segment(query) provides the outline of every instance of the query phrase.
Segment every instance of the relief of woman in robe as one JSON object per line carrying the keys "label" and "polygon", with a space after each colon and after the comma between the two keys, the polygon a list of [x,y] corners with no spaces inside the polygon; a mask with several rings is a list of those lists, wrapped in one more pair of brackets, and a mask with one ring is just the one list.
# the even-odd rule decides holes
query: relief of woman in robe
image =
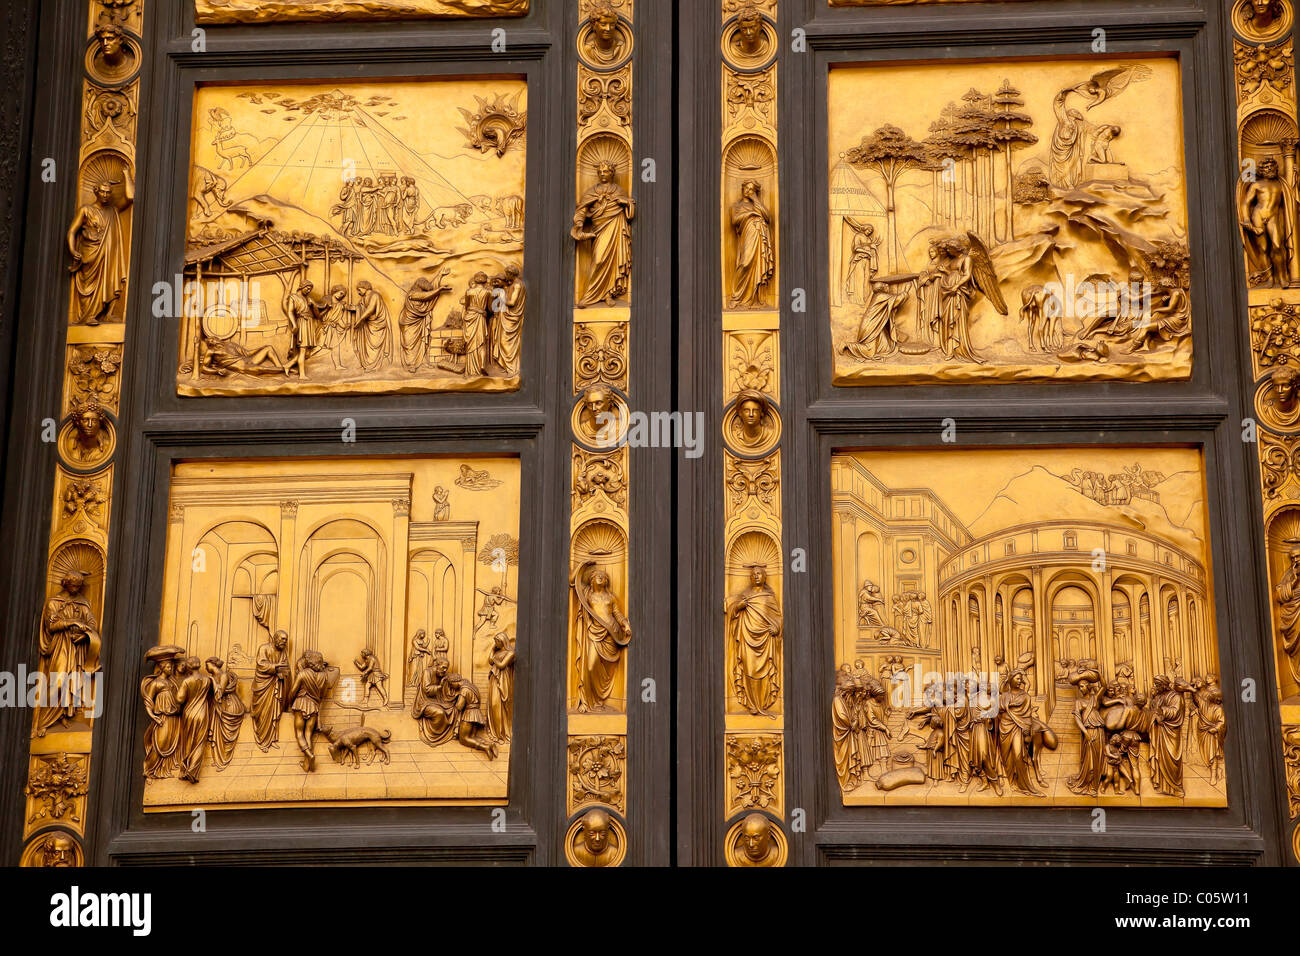
{"label": "relief of woman in robe", "polygon": [[764,304],[764,288],[775,275],[775,254],[771,228],[772,216],[760,199],[761,186],[756,180],[747,180],[741,186],[741,198],[730,207],[730,224],[736,235],[736,258],[730,309],[758,307]]}
{"label": "relief of woman in robe", "polygon": [[178,645],[162,645],[153,648],[145,655],[146,661],[154,663],[154,672],[141,681],[140,690],[150,722],[144,733],[144,776],[148,779],[163,779],[173,775],[179,764],[179,745],[181,737],[181,705],[177,700],[178,685],[175,675],[175,661],[184,652]]}
{"label": "relief of woman in robe", "polygon": [[601,160],[596,169],[598,180],[580,199],[573,220],[572,237],[579,242],[590,242],[590,252],[584,289],[577,305],[583,307],[602,303],[612,306],[628,292],[631,269],[631,221],[635,216],[635,202],[615,179],[615,169],[612,163]]}
{"label": "relief of woman in robe", "polygon": [[1186,715],[1186,701],[1181,690],[1174,687],[1169,677],[1158,674],[1153,681],[1155,693],[1151,702],[1152,722],[1150,732],[1150,769],[1153,786],[1159,793],[1179,797],[1183,796],[1183,768],[1182,764],[1183,726]]}
{"label": "relief of woman in robe", "polygon": [[773,716],[770,711],[779,696],[779,644],[782,631],[782,615],[777,596],[768,583],[765,569],[757,565],[751,571],[750,585],[729,600],[726,610],[728,640],[733,662],[732,685],[738,702],[752,714],[758,716]]}
{"label": "relief of woman in robe", "polygon": [[574,573],[570,583],[577,601],[575,623],[578,712],[609,710],[608,702],[614,690],[615,678],[625,650],[632,637],[630,625],[610,587],[609,575],[592,561],[586,561]]}
{"label": "relief of woman in robe", "polygon": [[204,667],[211,680],[213,696],[209,737],[213,764],[219,770],[229,766],[246,712],[246,708],[238,692],[239,680],[220,657],[207,658]]}

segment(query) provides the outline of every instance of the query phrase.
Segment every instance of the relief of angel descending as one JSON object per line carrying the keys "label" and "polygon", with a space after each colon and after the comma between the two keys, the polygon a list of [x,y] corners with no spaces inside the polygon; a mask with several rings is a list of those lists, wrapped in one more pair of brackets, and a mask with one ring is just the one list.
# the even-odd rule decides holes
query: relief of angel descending
{"label": "relief of angel descending", "polygon": [[[841,86],[832,75],[832,118],[844,126],[831,132],[832,147],[840,150],[830,174],[831,298],[838,384],[857,384],[880,374],[980,378],[1088,376],[1099,366],[1121,367],[1163,362],[1190,370],[1190,269],[1182,155],[1158,134],[1162,123],[1182,132],[1179,115],[1152,116],[1152,104],[1177,99],[1178,74],[1153,61],[1107,67],[1081,79],[1076,64],[1055,63],[1027,93],[1005,76],[1007,64],[970,64],[968,77],[948,67],[904,87],[920,90],[896,123],[884,122],[891,99],[868,95],[885,76],[877,70],[846,69]],[[1135,97],[1138,83],[1160,88]]]}

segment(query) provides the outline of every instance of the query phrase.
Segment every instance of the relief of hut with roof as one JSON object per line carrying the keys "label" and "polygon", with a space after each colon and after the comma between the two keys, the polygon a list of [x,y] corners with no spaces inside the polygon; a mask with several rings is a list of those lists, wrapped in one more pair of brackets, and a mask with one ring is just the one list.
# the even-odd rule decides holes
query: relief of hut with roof
{"label": "relief of hut with roof", "polygon": [[507,391],[519,388],[526,302],[523,268],[527,104],[525,80],[492,78],[297,85],[201,86],[194,101],[178,388],[183,395],[356,392]]}

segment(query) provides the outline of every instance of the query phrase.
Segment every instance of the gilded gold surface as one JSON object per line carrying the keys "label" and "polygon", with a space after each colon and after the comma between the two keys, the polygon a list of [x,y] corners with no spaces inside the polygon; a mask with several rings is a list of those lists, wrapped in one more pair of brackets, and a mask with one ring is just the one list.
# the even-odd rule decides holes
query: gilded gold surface
{"label": "gilded gold surface", "polygon": [[387,20],[423,18],[505,17],[524,16],[530,9],[530,0],[195,0],[196,23],[236,23],[353,20]]}
{"label": "gilded gold surface", "polygon": [[575,44],[579,58],[575,79],[577,108],[574,208],[569,237],[575,248],[571,413],[572,449],[568,636],[566,650],[566,722],[568,734],[568,814],[589,808],[570,825],[563,842],[566,858],[572,867],[620,866],[628,850],[627,832],[617,813],[626,812],[627,714],[630,695],[629,659],[636,644],[629,614],[632,583],[629,576],[631,456],[626,444],[631,419],[632,271],[637,219],[636,189],[637,175],[632,142],[634,97],[633,54],[636,43],[633,0],[579,0]]}
{"label": "gilded gold surface", "polygon": [[519,79],[442,80],[200,87],[194,104],[184,312],[177,389],[184,395],[513,390],[519,385],[528,306],[522,279],[527,116],[526,83]]}
{"label": "gilded gold surface", "polygon": [[1101,380],[1156,381],[1188,378],[1192,360],[1189,256],[1179,65],[1176,59],[1147,57],[1096,62],[1037,60],[835,67],[829,77],[829,274],[835,384],[843,385],[932,381]]}
{"label": "gilded gold surface", "polygon": [[[409,803],[499,803],[505,800],[509,772],[518,591],[519,460],[445,457],[308,461],[182,463],[174,469],[159,643],[149,654],[140,689],[146,711],[145,810],[258,805],[379,805],[388,800]],[[323,658],[322,683],[312,684],[312,654]],[[318,714],[314,728],[299,722],[306,714]]]}
{"label": "gilded gold surface", "polygon": [[1225,806],[1224,720],[1206,526],[1205,482],[1200,452],[1176,449],[1078,447],[948,451],[871,451],[836,455],[832,461],[837,674],[832,723],[836,769],[846,805]]}

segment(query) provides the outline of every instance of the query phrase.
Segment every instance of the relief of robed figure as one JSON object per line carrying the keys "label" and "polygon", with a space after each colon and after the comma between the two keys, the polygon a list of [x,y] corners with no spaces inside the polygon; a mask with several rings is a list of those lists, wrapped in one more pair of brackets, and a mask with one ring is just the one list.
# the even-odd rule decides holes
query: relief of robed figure
{"label": "relief of robed figure", "polygon": [[617,672],[632,635],[630,624],[610,586],[609,574],[593,561],[586,561],[575,570],[570,583],[577,602],[574,624],[575,630],[578,712],[609,710],[609,698],[613,695]]}
{"label": "relief of robed figure", "polygon": [[589,257],[583,291],[577,304],[582,307],[604,303],[611,307],[628,293],[630,279],[632,250],[630,222],[635,218],[636,203],[615,179],[616,173],[614,164],[602,159],[596,166],[597,182],[581,196],[574,215],[571,235],[577,242],[589,242]]}
{"label": "relief of robed figure", "polygon": [[728,601],[726,610],[728,642],[734,662],[732,681],[736,699],[753,715],[772,716],[771,711],[779,696],[779,651],[783,624],[779,600],[767,581],[766,571],[759,565],[751,570],[750,583]]}

